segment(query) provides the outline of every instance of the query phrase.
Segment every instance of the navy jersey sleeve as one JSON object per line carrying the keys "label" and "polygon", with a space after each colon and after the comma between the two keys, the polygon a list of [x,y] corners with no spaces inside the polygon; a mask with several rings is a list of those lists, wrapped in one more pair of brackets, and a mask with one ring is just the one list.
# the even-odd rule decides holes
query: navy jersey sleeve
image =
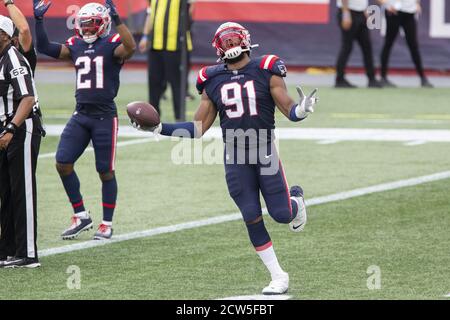
{"label": "navy jersey sleeve", "polygon": [[275,75],[281,76],[282,77],[286,77],[287,73],[287,69],[283,60],[281,60],[278,56],[274,55],[266,55],[261,58],[260,63],[260,68],[269,72]]}

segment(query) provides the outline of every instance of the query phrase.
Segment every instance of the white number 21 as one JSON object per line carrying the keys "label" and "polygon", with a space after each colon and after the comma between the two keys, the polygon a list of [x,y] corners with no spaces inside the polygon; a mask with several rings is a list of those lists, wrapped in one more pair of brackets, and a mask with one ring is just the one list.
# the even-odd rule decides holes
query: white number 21
{"label": "white number 21", "polygon": [[92,89],[92,82],[89,78],[83,81],[82,77],[87,76],[91,74],[92,66],[92,61],[95,63],[96,75],[96,89],[103,89],[104,74],[103,65],[104,60],[103,56],[99,56],[92,60],[89,56],[83,56],[76,59],[75,65],[78,67],[82,65],[82,68],[79,68],[77,75],[77,89]]}
{"label": "white number 21", "polygon": [[[225,84],[221,89],[221,95],[223,104],[227,107],[235,106],[235,108],[228,108],[226,111],[227,116],[230,118],[237,118],[242,117],[245,111],[242,96],[242,89],[245,88],[247,92],[248,101],[249,105],[249,112],[251,116],[255,116],[259,114],[258,113],[256,102],[256,94],[254,84],[254,80],[248,81],[242,86],[236,82]],[[230,91],[233,92],[230,98]]]}

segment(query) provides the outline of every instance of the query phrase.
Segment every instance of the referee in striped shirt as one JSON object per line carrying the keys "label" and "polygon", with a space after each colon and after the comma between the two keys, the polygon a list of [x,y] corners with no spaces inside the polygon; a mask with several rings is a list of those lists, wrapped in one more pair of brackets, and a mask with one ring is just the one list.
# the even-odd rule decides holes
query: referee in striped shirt
{"label": "referee in striped shirt", "polygon": [[11,43],[14,32],[14,27],[11,19],[0,15],[0,196],[1,202],[0,267],[8,268],[21,267],[35,268],[40,266],[37,253],[36,236],[37,215],[36,182],[35,174],[42,133],[42,128],[38,112],[37,95],[30,65],[24,57]]}

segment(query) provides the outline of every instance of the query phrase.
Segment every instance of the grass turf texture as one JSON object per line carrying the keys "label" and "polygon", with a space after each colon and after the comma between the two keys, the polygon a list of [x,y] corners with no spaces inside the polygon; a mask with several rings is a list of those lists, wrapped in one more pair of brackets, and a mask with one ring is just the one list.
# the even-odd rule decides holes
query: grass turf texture
{"label": "grass turf texture", "polygon": [[[283,226],[265,218],[281,264],[291,274],[290,294],[296,299],[403,299],[437,299],[450,291],[450,284],[445,271],[449,264],[449,204],[448,180],[310,208],[309,223],[304,234],[292,234]],[[0,270],[0,299],[53,298],[94,299],[147,299],[218,298],[232,295],[257,294],[268,282],[268,275],[251,247],[243,223],[236,221],[61,255],[42,258],[43,268],[39,270]],[[228,195],[222,165],[174,165],[170,159],[172,147],[178,142],[160,141],[118,148],[117,172],[119,187],[119,197],[115,225],[117,234],[180,223],[235,212],[236,207]],[[389,142],[346,142],[330,145],[320,145],[310,141],[280,141],[280,151],[289,182],[302,184],[308,198],[448,170],[449,143],[432,143],[411,147]],[[300,126],[310,127],[407,128],[448,129],[450,115],[444,106],[450,97],[449,90],[400,89],[392,90],[337,90],[320,88],[321,100],[314,115]],[[39,245],[41,249],[76,243],[59,241],[59,233],[68,226],[71,210],[54,166],[53,158],[41,159],[38,166],[39,204]],[[38,87],[47,123],[64,123],[73,109],[73,88],[69,84]],[[98,224],[101,219],[101,186],[95,171],[93,152],[87,152],[76,165],[86,204]],[[117,101],[118,106],[125,106],[129,101],[146,99],[145,86],[123,85]],[[378,264],[382,273],[382,289],[371,291],[366,288],[367,267]],[[68,290],[66,268],[71,265],[80,266],[82,274],[82,290]],[[43,142],[41,154],[55,152],[58,137],[46,137]],[[172,119],[170,100],[163,105],[163,121]],[[188,118],[192,118],[199,99],[188,104]],[[411,122],[370,122],[376,118],[392,120],[407,119]],[[293,126],[278,115],[278,126]],[[80,236],[80,241],[91,240],[92,233]],[[125,110],[121,107],[122,125],[126,125]],[[59,100],[51,100],[51,92],[58,92]],[[290,87],[291,94],[295,97],[295,87]]]}

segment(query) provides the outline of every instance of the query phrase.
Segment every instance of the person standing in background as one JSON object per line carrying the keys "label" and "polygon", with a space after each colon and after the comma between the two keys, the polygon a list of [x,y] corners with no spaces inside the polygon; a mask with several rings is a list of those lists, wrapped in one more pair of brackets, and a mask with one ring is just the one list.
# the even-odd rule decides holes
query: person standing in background
{"label": "person standing in background", "polygon": [[335,86],[337,88],[354,88],[355,86],[348,82],[345,78],[345,68],[353,48],[353,41],[356,40],[360,46],[363,54],[365,68],[368,79],[369,79],[368,86],[372,88],[381,88],[381,83],[375,79],[375,72],[373,60],[372,48],[367,21],[366,11],[368,6],[368,0],[337,0],[338,12],[338,21],[341,31],[342,36],[341,41],[342,41],[340,51],[338,56],[336,69],[337,71]]}
{"label": "person standing in background", "polygon": [[37,62],[37,57],[33,42],[31,31],[28,23],[25,17],[19,8],[15,5],[13,0],[4,0],[4,3],[7,9],[9,16],[13,22],[15,27],[12,39],[12,43],[24,56],[28,61],[34,74]]}
{"label": "person standing in background", "polygon": [[381,74],[382,78],[381,83],[387,87],[394,87],[396,86],[387,79],[389,59],[392,47],[401,27],[403,28],[408,47],[417,72],[420,77],[422,87],[433,87],[426,77],[423,68],[421,56],[419,50],[419,46],[417,36],[417,30],[416,15],[421,13],[420,0],[378,0],[378,3],[384,7],[385,11],[387,27],[385,40],[381,55]]}
{"label": "person standing in background", "polygon": [[[149,47],[148,62],[148,72],[149,94],[150,102],[161,115],[160,102],[166,88],[166,83],[170,84],[173,96],[173,106],[176,122],[182,121],[185,116],[181,114],[181,66],[180,28],[181,22],[180,18],[181,0],[154,0],[149,2],[149,6],[147,18],[144,28],[143,35],[139,45],[140,52],[145,52]],[[187,50],[192,52],[192,43],[189,30],[187,33]]]}

